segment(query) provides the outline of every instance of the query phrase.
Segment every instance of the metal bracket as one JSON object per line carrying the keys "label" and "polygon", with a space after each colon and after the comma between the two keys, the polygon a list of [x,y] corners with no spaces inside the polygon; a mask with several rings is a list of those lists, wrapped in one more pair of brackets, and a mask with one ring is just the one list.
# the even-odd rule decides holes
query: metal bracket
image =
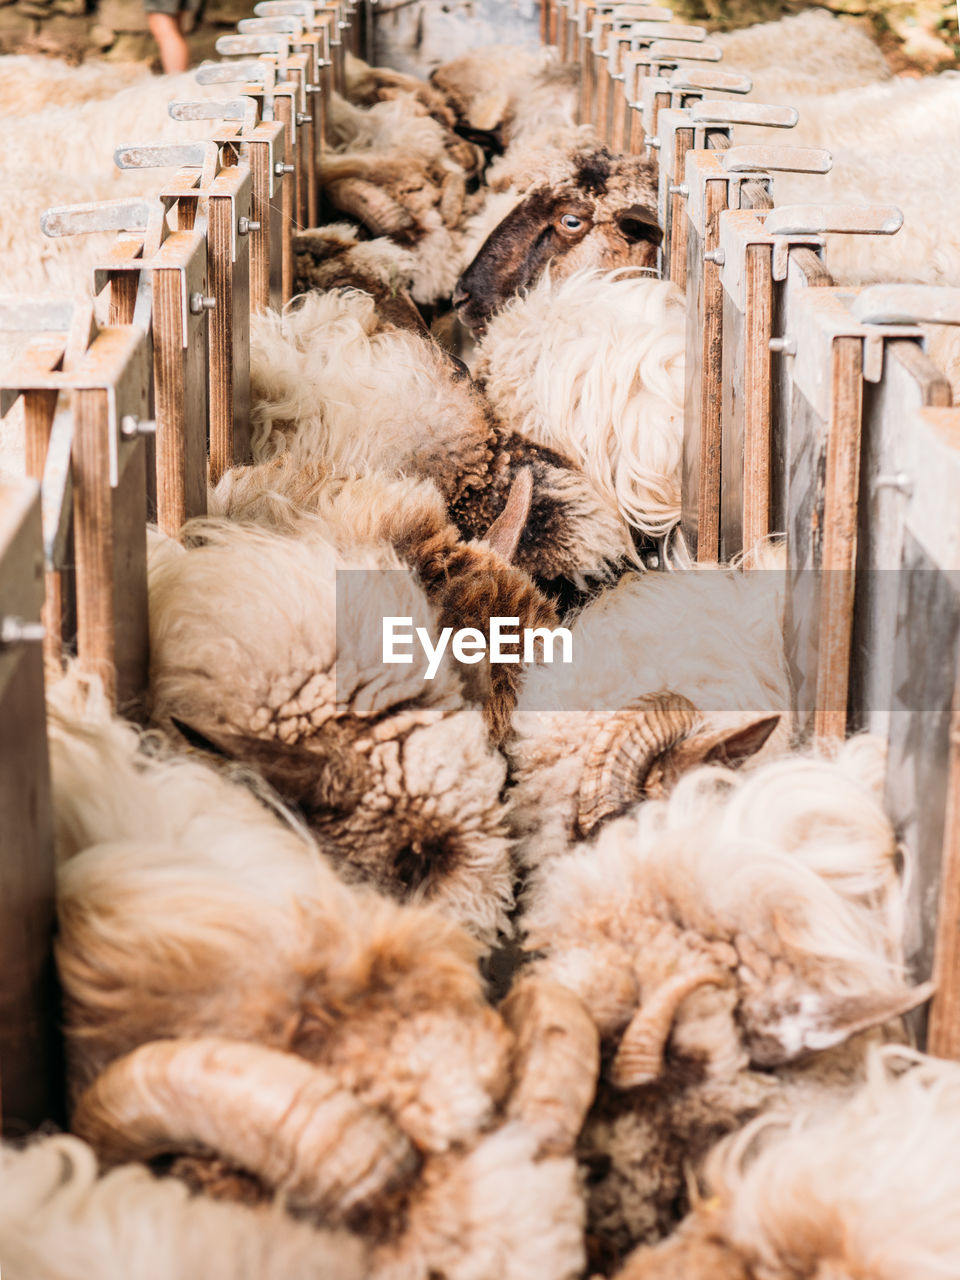
{"label": "metal bracket", "polygon": [[894,234],[903,226],[903,214],[896,206],[870,204],[864,205],[819,204],[779,206],[766,213],[763,224],[767,231],[775,235],[810,233],[818,235],[835,234]]}
{"label": "metal bracket", "polygon": [[921,331],[915,325],[867,324],[857,318],[853,310],[858,291],[836,287],[824,287],[802,291],[797,295],[795,317],[791,322],[792,336],[797,345],[792,374],[794,382],[824,421],[829,421],[833,342],[842,336],[863,339],[863,378],[869,382],[879,382],[882,376],[885,340],[896,338],[922,339]]}
{"label": "metal bracket", "polygon": [[146,230],[157,203],[141,198],[85,203],[49,208],[40,217],[40,229],[48,238],[101,231],[130,232]]}
{"label": "metal bracket", "polygon": [[726,292],[735,300],[740,311],[746,309],[744,269],[747,246],[752,245],[772,245],[772,274],[774,280],[781,281],[786,278],[790,248],[800,245],[808,245],[817,249],[822,248],[823,240],[818,234],[801,232],[778,234],[768,230],[754,210],[731,209],[721,214],[719,220],[719,245],[722,258],[721,281]]}
{"label": "metal bracket", "polygon": [[299,16],[308,27],[316,24],[317,8],[311,0],[261,0],[254,7],[254,13],[261,17],[290,16]]}
{"label": "metal bracket", "polygon": [[769,190],[772,185],[772,177],[761,170],[747,168],[732,173],[727,170],[722,160],[731,152],[698,150],[687,152],[684,179],[688,192],[686,203],[686,215],[702,239],[705,234],[704,199],[707,181],[722,181],[728,190],[726,204],[729,209],[739,209],[741,200],[740,189],[746,182],[763,184]]}
{"label": "metal bracket", "polygon": [[167,112],[171,118],[180,122],[205,120],[242,121],[242,131],[248,131],[256,126],[259,112],[257,100],[249,95],[227,100],[182,100],[169,103]]}
{"label": "metal bracket", "polygon": [[893,284],[867,286],[858,295],[851,309],[854,315],[865,324],[930,324],[960,326],[960,288],[917,285],[913,284]]}
{"label": "metal bracket", "polygon": [[824,174],[831,170],[833,162],[832,155],[824,149],[760,145],[738,145],[723,153],[722,167],[729,173],[755,171],[780,171]]}
{"label": "metal bracket", "polygon": [[305,27],[302,19],[297,16],[290,15],[241,19],[237,24],[237,30],[241,35],[272,34],[288,34],[291,38],[291,43],[296,43],[296,38],[304,35]]}
{"label": "metal bracket", "polygon": [[630,34],[631,48],[639,49],[640,45],[652,43],[656,41],[687,42],[697,43],[705,41],[708,31],[702,26],[679,24],[664,26],[662,20],[658,21],[646,16],[644,21],[631,23],[625,34]]}
{"label": "metal bracket", "polygon": [[649,46],[647,53],[652,66],[675,66],[678,61],[691,61],[714,62],[720,61],[722,57],[722,49],[714,44],[664,40],[658,40]]}
{"label": "metal bracket", "polygon": [[684,67],[675,69],[669,79],[670,90],[684,93],[701,91],[706,92],[723,92],[745,94],[752,91],[753,84],[749,77],[743,75],[704,68]]}
{"label": "metal bracket", "polygon": [[780,128],[794,128],[799,120],[799,114],[795,108],[740,101],[709,100],[705,99],[689,107],[692,121],[697,124],[735,125],[739,124]]}

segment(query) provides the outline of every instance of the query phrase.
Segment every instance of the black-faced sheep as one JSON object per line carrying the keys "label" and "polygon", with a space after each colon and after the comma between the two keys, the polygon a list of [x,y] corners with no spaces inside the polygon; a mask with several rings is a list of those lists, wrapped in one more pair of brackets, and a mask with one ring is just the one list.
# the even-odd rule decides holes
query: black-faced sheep
{"label": "black-faced sheep", "polygon": [[516,294],[532,285],[549,265],[554,279],[560,279],[583,267],[611,269],[627,265],[654,270],[662,234],[657,217],[656,173],[651,161],[637,157],[612,155],[605,147],[589,142],[556,156],[557,176],[529,189],[488,236],[458,282],[452,298],[461,320],[476,334],[482,334],[492,315]]}
{"label": "black-faced sheep", "polygon": [[596,1019],[605,1062],[598,1094],[577,1147],[597,1265],[608,1271],[635,1243],[660,1239],[682,1217],[687,1178],[717,1140],[762,1112],[779,1111],[852,1087],[861,1078],[866,1030],[881,1026],[929,996],[929,988],[909,989],[901,967],[895,836],[874,794],[856,776],[858,761],[835,763],[789,759],[741,777],[713,767],[689,773],[666,802],[650,802],[605,828],[595,846],[582,848],[551,867],[526,918],[527,946],[542,956],[533,968],[576,991]]}
{"label": "black-faced sheep", "polygon": [[955,1154],[960,1137],[960,1074],[955,1064],[891,1047],[870,1055],[866,1083],[849,1099],[827,1099],[790,1117],[760,1119],[713,1151],[706,1165],[704,1193],[697,1197],[693,1213],[670,1240],[632,1254],[616,1280],[747,1280],[761,1275],[767,1280],[791,1280],[800,1275],[826,1280],[930,1280],[960,1274],[960,1233],[953,1208],[960,1193]]}

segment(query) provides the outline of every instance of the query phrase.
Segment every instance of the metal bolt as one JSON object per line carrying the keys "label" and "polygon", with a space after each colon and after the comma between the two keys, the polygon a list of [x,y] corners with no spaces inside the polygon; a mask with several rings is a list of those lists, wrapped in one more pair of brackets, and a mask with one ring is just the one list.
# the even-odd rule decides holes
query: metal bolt
{"label": "metal bolt", "polygon": [[669,185],[668,190],[669,194],[675,195],[679,195],[685,198],[689,195],[689,186],[685,183]]}
{"label": "metal bolt", "polygon": [[661,143],[660,138],[655,136],[647,139],[647,146],[655,150],[660,149]]}
{"label": "metal bolt", "polygon": [[282,176],[285,174],[293,173],[295,168],[293,164],[288,164],[281,162],[275,164],[274,172],[278,176]]}
{"label": "metal bolt", "polygon": [[705,262],[709,262],[719,266],[724,265],[725,259],[725,252],[721,247],[708,251],[703,254],[703,258]]}
{"label": "metal bolt", "polygon": [[914,489],[914,483],[909,474],[903,471],[889,474],[882,474],[876,478],[873,489],[892,488],[902,493],[907,497],[911,496]]}
{"label": "metal bolt", "polygon": [[140,436],[155,435],[157,430],[156,420],[142,419],[136,414],[126,414],[121,417],[120,426],[121,435],[125,438],[132,439]]}
{"label": "metal bolt", "polygon": [[796,340],[787,336],[769,338],[768,347],[771,352],[786,355],[795,355],[797,350]]}
{"label": "metal bolt", "polygon": [[310,114],[298,112],[296,114],[296,122],[299,127],[307,123],[312,123],[314,117]]}
{"label": "metal bolt", "polygon": [[249,218],[245,216],[240,216],[238,220],[237,228],[239,235],[246,235],[252,232],[260,231],[261,227],[260,221]]}
{"label": "metal bolt", "polygon": [[205,295],[199,292],[195,292],[190,295],[189,307],[192,314],[199,314],[205,310],[209,311],[215,309],[216,305],[216,298],[211,296]]}
{"label": "metal bolt", "polygon": [[41,642],[45,636],[45,628],[41,623],[28,621],[18,616],[5,616],[0,619],[0,645],[5,646],[21,643],[30,643]]}

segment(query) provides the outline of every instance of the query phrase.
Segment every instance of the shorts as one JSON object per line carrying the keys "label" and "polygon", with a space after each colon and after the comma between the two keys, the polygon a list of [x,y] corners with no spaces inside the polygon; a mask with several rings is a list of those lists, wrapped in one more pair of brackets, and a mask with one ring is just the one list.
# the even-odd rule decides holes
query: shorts
{"label": "shorts", "polygon": [[201,0],[144,0],[144,8],[147,13],[160,13],[173,15],[183,12],[195,12],[199,9]]}

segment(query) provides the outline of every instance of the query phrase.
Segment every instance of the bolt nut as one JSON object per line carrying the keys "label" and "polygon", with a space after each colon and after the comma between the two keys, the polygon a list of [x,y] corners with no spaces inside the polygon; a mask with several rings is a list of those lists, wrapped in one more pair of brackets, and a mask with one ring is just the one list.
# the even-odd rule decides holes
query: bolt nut
{"label": "bolt nut", "polygon": [[189,307],[192,314],[198,314],[215,309],[216,305],[216,301],[215,297],[204,295],[199,292],[195,292],[190,295]]}
{"label": "bolt nut", "polygon": [[142,436],[155,435],[157,430],[156,420],[142,419],[136,414],[126,414],[121,417],[120,424],[121,435],[125,438],[132,439]]}
{"label": "bolt nut", "polygon": [[0,619],[0,646],[9,646],[22,643],[34,643],[41,642],[45,636],[45,629],[41,622],[28,621],[18,616],[5,616]]}
{"label": "bolt nut", "polygon": [[296,114],[296,122],[299,127],[307,123],[312,123],[314,117],[310,114],[298,112]]}
{"label": "bolt nut", "polygon": [[659,150],[661,146],[661,142],[659,137],[654,136],[647,139],[647,146],[655,150]]}
{"label": "bolt nut", "polygon": [[689,195],[689,189],[688,185],[684,183],[669,185],[668,190],[669,194],[674,195],[679,195],[685,198]]}
{"label": "bolt nut", "polygon": [[293,173],[295,166],[291,164],[287,164],[282,162],[275,163],[274,171],[277,176],[281,176]]}
{"label": "bolt nut", "polygon": [[795,339],[786,336],[770,338],[768,342],[768,347],[771,352],[786,355],[795,355],[797,349]]}
{"label": "bolt nut", "polygon": [[249,218],[245,216],[240,216],[237,225],[238,234],[243,235],[247,235],[253,232],[259,231],[261,227],[260,221]]}
{"label": "bolt nut", "polygon": [[914,488],[914,483],[912,478],[908,473],[902,471],[894,473],[878,475],[874,483],[874,489],[890,488],[898,491],[908,497],[912,495]]}
{"label": "bolt nut", "polygon": [[718,266],[724,265],[725,259],[725,252],[721,247],[708,251],[703,254],[704,261],[712,263]]}

